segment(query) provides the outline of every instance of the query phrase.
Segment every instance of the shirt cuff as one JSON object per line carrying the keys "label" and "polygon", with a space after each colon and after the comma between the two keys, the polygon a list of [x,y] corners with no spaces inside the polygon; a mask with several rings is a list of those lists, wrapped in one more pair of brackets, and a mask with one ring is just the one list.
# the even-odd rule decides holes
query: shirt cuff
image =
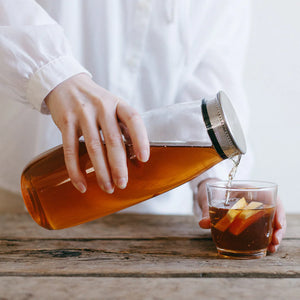
{"label": "shirt cuff", "polygon": [[44,101],[47,95],[58,85],[62,82],[75,75],[81,73],[86,73],[91,76],[91,74],[76,60],[71,56],[62,56],[52,61],[45,65],[32,75],[28,83],[26,95],[28,101],[32,104],[34,108],[41,112],[45,114],[50,113]]}

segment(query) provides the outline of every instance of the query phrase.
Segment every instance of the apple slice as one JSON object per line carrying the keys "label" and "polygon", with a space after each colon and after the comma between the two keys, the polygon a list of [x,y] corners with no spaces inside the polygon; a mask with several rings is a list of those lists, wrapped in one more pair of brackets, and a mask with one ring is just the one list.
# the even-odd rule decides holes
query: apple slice
{"label": "apple slice", "polygon": [[230,226],[229,230],[232,234],[237,235],[241,233],[249,226],[264,215],[265,214],[265,210],[261,210],[257,208],[264,206],[263,205],[263,203],[254,201],[252,201],[247,205]]}
{"label": "apple slice", "polygon": [[232,206],[231,209],[229,209],[226,215],[214,225],[215,228],[223,232],[228,228],[235,219],[241,212],[242,209],[247,206],[247,203],[244,197],[243,197]]}

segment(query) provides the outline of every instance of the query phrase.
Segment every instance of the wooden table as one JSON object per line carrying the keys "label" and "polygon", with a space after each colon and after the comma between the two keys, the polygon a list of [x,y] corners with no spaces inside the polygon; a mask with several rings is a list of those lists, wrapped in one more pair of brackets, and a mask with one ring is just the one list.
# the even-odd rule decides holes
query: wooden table
{"label": "wooden table", "polygon": [[231,260],[218,258],[209,231],[200,230],[192,216],[164,216],[119,214],[106,217],[74,228],[58,231],[48,231],[35,224],[28,215],[24,214],[0,214],[0,299],[145,299],[300,299],[300,215],[288,215],[288,229],[279,251],[260,260]]}

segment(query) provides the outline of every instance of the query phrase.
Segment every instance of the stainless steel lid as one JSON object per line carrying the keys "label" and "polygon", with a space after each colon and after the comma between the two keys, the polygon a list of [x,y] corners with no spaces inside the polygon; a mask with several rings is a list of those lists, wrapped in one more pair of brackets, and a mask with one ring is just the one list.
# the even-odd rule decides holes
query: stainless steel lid
{"label": "stainless steel lid", "polygon": [[239,154],[246,154],[246,143],[242,129],[236,113],[231,103],[226,95],[223,91],[220,91],[214,99],[210,100],[202,99],[202,113],[204,121],[206,125],[207,130],[212,142],[216,150],[222,158],[232,157]]}

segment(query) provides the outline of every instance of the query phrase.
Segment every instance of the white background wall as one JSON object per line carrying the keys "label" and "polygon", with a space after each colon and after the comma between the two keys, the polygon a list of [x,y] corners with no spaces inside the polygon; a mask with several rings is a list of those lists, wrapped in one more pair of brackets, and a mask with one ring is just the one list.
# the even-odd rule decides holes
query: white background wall
{"label": "white background wall", "polygon": [[256,159],[252,177],[254,179],[273,181],[279,183],[279,194],[284,203],[287,212],[292,213],[300,212],[300,106],[300,0],[252,0],[252,18],[250,42],[245,71],[245,87],[251,110],[251,125],[249,139],[252,145]]}

